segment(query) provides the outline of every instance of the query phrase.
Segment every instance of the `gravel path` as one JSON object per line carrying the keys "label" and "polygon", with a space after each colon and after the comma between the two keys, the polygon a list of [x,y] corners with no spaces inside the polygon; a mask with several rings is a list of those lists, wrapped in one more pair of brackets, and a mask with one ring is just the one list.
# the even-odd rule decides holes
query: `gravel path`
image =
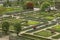
{"label": "gravel path", "polygon": [[0,38],[0,40],[9,40],[9,36],[5,36],[5,37]]}

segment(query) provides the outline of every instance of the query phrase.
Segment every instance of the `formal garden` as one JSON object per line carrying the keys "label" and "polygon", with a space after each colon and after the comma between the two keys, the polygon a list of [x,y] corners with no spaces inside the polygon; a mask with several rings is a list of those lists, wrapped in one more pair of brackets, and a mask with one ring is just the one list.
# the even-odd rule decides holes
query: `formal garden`
{"label": "formal garden", "polygon": [[[51,0],[45,0],[47,1],[43,0],[35,0],[37,1],[33,0],[28,0],[30,1],[26,0],[24,0],[10,1],[8,0],[4,2],[3,5],[0,5],[0,40],[2,39],[3,40],[60,40],[60,13],[58,9],[56,7],[55,9],[55,4],[54,0],[53,1]],[[6,37],[7,35],[7,39],[3,39]]]}

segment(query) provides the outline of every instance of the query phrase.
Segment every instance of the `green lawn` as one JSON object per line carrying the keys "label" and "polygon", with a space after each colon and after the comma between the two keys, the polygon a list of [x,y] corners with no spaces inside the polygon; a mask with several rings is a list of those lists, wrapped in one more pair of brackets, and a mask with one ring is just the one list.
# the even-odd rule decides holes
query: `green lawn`
{"label": "green lawn", "polygon": [[51,16],[45,16],[45,19],[49,20],[53,20],[55,18]]}
{"label": "green lawn", "polygon": [[24,22],[22,22],[24,19],[20,19],[10,18],[12,19],[6,18],[7,19],[3,18],[3,21],[8,21],[10,24],[10,30],[14,30],[13,24],[19,22],[21,22],[23,23],[22,27],[28,27],[24,25],[28,25],[28,26],[31,25],[36,25],[40,23],[41,22],[36,21],[28,20],[28,23],[27,24]]}
{"label": "green lawn", "polygon": [[22,34],[23,37],[32,38],[30,39],[37,40],[49,40],[51,39],[47,39],[40,37],[28,34]]}
{"label": "green lawn", "polygon": [[52,35],[53,35],[50,31],[46,30],[41,31],[34,34],[40,36],[48,37]]}
{"label": "green lawn", "polygon": [[57,32],[60,32],[60,25],[55,25],[57,26],[53,27]]}
{"label": "green lawn", "polygon": [[[21,22],[25,19],[20,19],[10,18],[12,19],[7,18],[3,18],[3,21],[7,21],[12,23]],[[29,22],[26,24],[31,25],[35,25],[41,23],[37,21],[27,20]],[[23,21],[23,23],[24,23],[24,22]]]}
{"label": "green lawn", "polygon": [[[28,21],[27,25],[35,25],[38,24],[39,22],[36,21]],[[16,22],[19,22],[20,20],[15,20],[11,22],[17,23]],[[14,29],[13,26],[10,26],[10,31],[12,29],[12,30]],[[27,27],[27,26],[25,26],[26,23],[23,24],[23,25],[22,25],[23,27]],[[21,20],[22,21],[22,20]],[[15,22],[14,21],[15,21]]]}
{"label": "green lawn", "polygon": [[0,14],[4,14],[12,12],[21,11],[24,9],[21,7],[0,7]]}
{"label": "green lawn", "polygon": [[[36,12],[38,13],[33,13],[21,14],[25,16],[24,17],[26,16],[30,18],[30,17],[34,19],[40,20],[40,18],[42,18],[46,20],[46,21],[50,21],[54,19],[56,16],[53,15],[55,15],[52,11],[51,13],[47,12]],[[33,14],[33,15],[32,16],[32,14]]]}
{"label": "green lawn", "polygon": [[9,28],[9,30],[14,30],[14,26],[11,25]]}
{"label": "green lawn", "polygon": [[40,22],[36,21],[29,20],[28,23],[28,25],[33,25],[40,24],[38,23]]}
{"label": "green lawn", "polygon": [[56,39],[60,39],[60,33],[59,35],[52,37],[52,38]]}
{"label": "green lawn", "polygon": [[14,19],[7,19],[2,21],[8,21],[10,25],[10,30],[14,30],[14,26],[13,28],[14,23],[15,23],[23,21],[23,19],[18,19],[12,18]]}

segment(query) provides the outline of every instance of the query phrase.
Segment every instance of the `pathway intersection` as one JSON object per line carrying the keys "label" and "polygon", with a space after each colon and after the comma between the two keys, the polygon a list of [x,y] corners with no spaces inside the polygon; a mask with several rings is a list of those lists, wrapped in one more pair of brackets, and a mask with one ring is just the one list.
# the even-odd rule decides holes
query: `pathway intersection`
{"label": "pathway intersection", "polygon": [[[29,35],[30,34],[33,35],[35,34],[33,33],[39,32],[45,30],[49,28],[51,28],[59,24],[57,23],[53,26],[47,27],[40,30],[40,28],[37,32],[36,30],[32,32],[32,31],[29,30],[33,30],[34,29],[31,29],[21,32],[21,34],[26,33],[27,31]],[[52,39],[55,40],[59,40],[57,39],[53,39],[52,37],[59,35],[60,33],[56,32],[55,31],[56,34],[49,37],[42,37],[44,38]],[[54,19],[52,20],[56,22],[58,20]],[[51,20],[49,23],[50,24],[52,24]],[[45,26],[46,25],[42,25],[41,27]],[[30,31],[29,33],[28,31],[29,31]],[[43,36],[39,36],[41,37]],[[38,28],[39,28],[39,27],[38,26]]]}
{"label": "pathway intersection", "polygon": [[[46,24],[42,24],[41,26],[40,24],[38,25],[36,30],[33,30],[33,28],[30,26],[26,28],[24,28],[24,30],[21,33],[19,33],[19,36],[21,34],[27,33],[32,35],[34,35],[34,33],[39,32],[39,31],[45,30],[49,28],[52,28],[54,26],[58,25],[58,22],[57,22],[58,20],[56,20],[57,18],[53,19],[52,21],[48,21],[46,26]],[[59,35],[60,33],[56,32],[56,34],[49,37],[44,37],[49,39],[57,40],[57,39],[54,39],[52,38],[53,36]],[[0,40],[9,40],[9,36],[4,37],[0,38]],[[24,13],[36,12],[36,11],[39,11],[39,9],[33,11],[23,12]],[[26,17],[25,19],[27,19],[27,20],[32,20],[33,18],[32,19],[27,19]],[[17,14],[21,14],[21,13],[17,13]],[[41,29],[41,27],[44,27]],[[50,26],[48,27],[48,26]],[[24,16],[24,15],[23,15]],[[58,18],[59,19],[59,18]],[[38,21],[38,20],[37,20]],[[53,21],[53,22],[52,22]],[[42,37],[42,36],[41,37]]]}

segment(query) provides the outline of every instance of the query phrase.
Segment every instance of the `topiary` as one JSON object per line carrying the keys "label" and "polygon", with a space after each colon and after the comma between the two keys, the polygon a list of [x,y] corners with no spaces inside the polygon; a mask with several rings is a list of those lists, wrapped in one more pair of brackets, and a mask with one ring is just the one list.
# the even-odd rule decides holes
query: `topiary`
{"label": "topiary", "polygon": [[46,11],[44,10],[50,6],[50,3],[46,2],[45,2],[41,4],[41,11]]}

